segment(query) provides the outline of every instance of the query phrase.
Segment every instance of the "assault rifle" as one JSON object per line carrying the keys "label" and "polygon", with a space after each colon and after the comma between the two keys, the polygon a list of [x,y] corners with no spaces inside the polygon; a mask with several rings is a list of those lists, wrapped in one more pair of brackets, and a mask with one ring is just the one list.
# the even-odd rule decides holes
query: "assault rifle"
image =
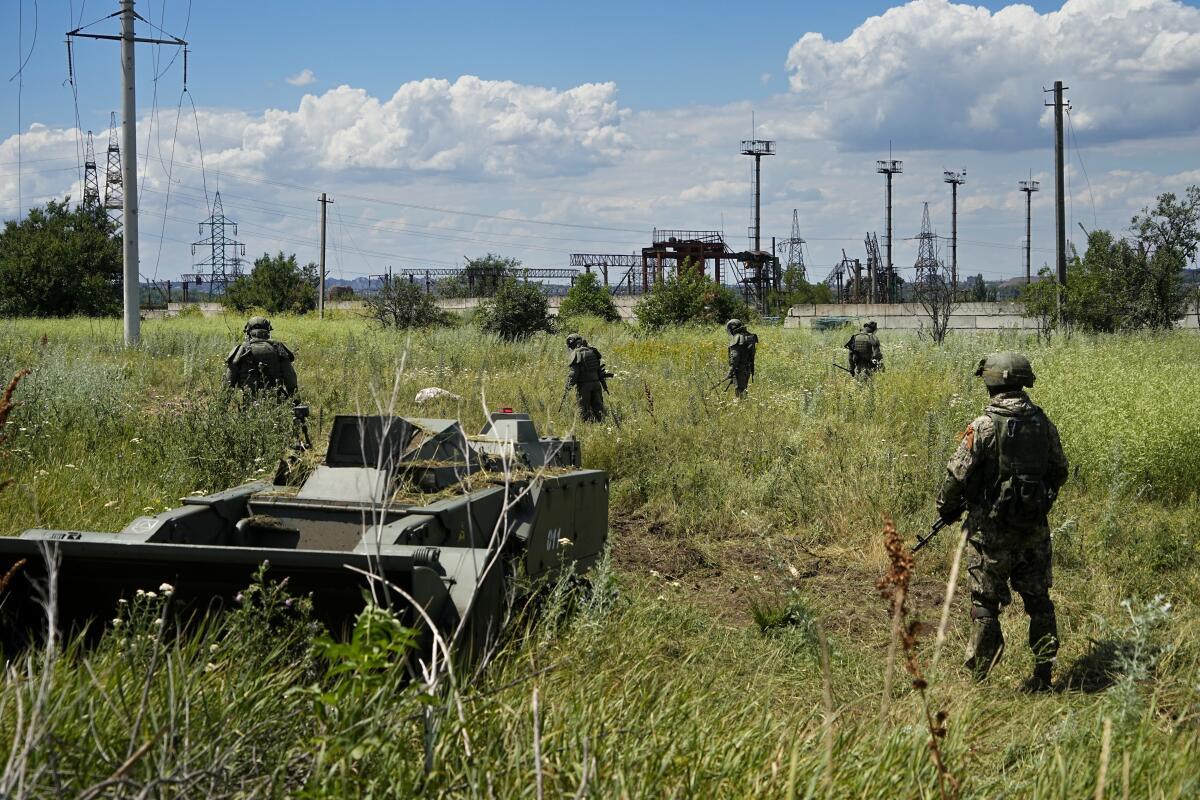
{"label": "assault rifle", "polygon": [[915,554],[924,547],[944,528],[956,522],[960,517],[962,512],[960,511],[952,517],[941,517],[933,523],[929,532],[923,537],[919,537],[917,543],[912,547],[911,552]]}
{"label": "assault rifle", "polygon": [[735,376],[731,368],[728,375],[714,384],[708,389],[711,391],[723,385],[732,385]]}

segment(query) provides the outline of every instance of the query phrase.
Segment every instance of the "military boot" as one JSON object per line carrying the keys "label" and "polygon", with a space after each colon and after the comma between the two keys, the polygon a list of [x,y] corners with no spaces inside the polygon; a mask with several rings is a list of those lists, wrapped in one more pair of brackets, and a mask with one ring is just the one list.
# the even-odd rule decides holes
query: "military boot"
{"label": "military boot", "polygon": [[972,635],[968,645],[964,666],[971,671],[976,680],[984,680],[994,665],[1000,661],[1004,650],[1004,642],[999,620],[991,610],[976,606],[972,611]]}
{"label": "military boot", "polygon": [[1029,630],[1029,644],[1034,657],[1034,666],[1033,675],[1025,683],[1023,687],[1026,691],[1041,692],[1053,690],[1052,673],[1058,649],[1058,637],[1055,612],[1051,611],[1030,615]]}

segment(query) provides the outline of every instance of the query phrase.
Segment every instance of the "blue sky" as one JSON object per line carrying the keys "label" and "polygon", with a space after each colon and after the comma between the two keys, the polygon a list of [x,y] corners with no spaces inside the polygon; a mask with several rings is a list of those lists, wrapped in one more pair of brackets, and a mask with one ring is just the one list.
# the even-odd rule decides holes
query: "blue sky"
{"label": "blue sky", "polygon": [[[347,83],[381,96],[408,79],[469,75],[562,89],[588,82],[616,81],[623,106],[641,110],[753,100],[787,89],[784,59],[789,47],[806,31],[818,31],[831,39],[844,37],[866,18],[884,12],[894,4],[877,1],[764,0],[752,4],[753,16],[738,2],[640,2],[625,0],[601,3],[523,2],[465,2],[453,3],[205,0],[179,0],[142,0],[134,7],[152,22],[191,42],[190,87],[198,103],[248,109],[294,102],[307,90]],[[116,0],[39,0],[36,11],[38,30],[22,100],[23,117],[49,124],[71,124],[74,112],[69,92],[61,84],[68,74],[63,32],[115,11]],[[118,44],[109,42],[80,42],[75,51],[80,67],[81,107],[85,125],[101,126],[119,99]],[[8,58],[2,69],[7,80],[17,69],[18,17],[23,18],[23,46],[28,54],[34,34],[35,4],[30,0],[8,0],[0,5],[0,25]],[[17,130],[17,82],[0,84],[0,129],[6,135]],[[308,68],[319,82],[304,88],[288,86],[284,78]],[[174,101],[181,77],[178,64],[161,89]],[[154,48],[142,45],[137,56],[144,66],[154,58]],[[88,29],[97,32],[119,32],[114,19]],[[1028,4],[1041,11],[1054,10],[1060,3],[1040,1]],[[988,2],[975,4],[995,10],[1007,4]]]}
{"label": "blue sky", "polygon": [[[516,255],[532,265],[562,266],[571,251],[629,252],[644,243],[652,227],[722,228],[739,248],[749,219],[748,162],[736,154],[755,111],[761,136],[779,140],[779,156],[764,165],[764,229],[785,237],[797,208],[816,273],[839,259],[842,246],[860,258],[864,233],[882,230],[881,188],[873,167],[892,141],[907,170],[897,181],[897,263],[903,266],[926,200],[940,233],[949,231],[949,205],[941,170],[968,168],[969,182],[960,195],[960,258],[965,270],[1002,278],[1019,272],[1024,209],[1015,182],[1031,173],[1050,187],[1051,150],[1041,88],[1060,76],[1071,86],[1071,220],[1118,229],[1157,193],[1200,181],[1200,17],[1195,0],[1075,0],[1008,6],[1003,3],[768,2],[733,3],[467,3],[193,2],[145,0],[138,12],[191,42],[189,88],[199,111],[179,114],[181,60],[163,72],[172,49],[143,46],[138,50],[143,274],[177,275],[191,268],[190,243],[218,185],[251,253],[282,249],[314,258],[315,193],[334,195],[336,263],[350,276],[413,263],[450,264],[487,249]],[[65,30],[116,10],[115,0],[39,0],[34,45],[34,0],[6,0],[0,7],[5,79],[16,72],[21,51],[30,55],[21,78],[0,83],[0,216],[12,217],[20,206],[79,191],[75,106],[66,79]],[[80,41],[75,50],[81,128],[104,136],[110,110],[120,108],[117,43]],[[1035,260],[1047,259],[1052,213],[1048,191],[1035,198]],[[115,33],[115,19],[91,29]]]}

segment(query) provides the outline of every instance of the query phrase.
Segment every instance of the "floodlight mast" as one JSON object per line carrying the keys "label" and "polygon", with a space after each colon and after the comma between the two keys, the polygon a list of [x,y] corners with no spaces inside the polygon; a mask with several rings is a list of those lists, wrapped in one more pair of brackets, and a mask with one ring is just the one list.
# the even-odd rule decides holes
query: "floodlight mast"
{"label": "floodlight mast", "polygon": [[1026,225],[1025,250],[1025,276],[1027,285],[1031,283],[1031,199],[1032,193],[1039,191],[1040,181],[1030,179],[1018,182],[1020,190],[1026,194]]}

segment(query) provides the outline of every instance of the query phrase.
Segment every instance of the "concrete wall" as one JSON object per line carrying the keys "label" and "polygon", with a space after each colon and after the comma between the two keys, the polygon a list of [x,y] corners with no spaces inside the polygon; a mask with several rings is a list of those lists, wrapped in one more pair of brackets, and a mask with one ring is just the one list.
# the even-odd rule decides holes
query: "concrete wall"
{"label": "concrete wall", "polygon": [[[832,304],[798,305],[790,308],[784,320],[784,328],[810,328],[821,319],[846,319],[856,327],[869,320],[874,320],[881,330],[915,330],[932,327],[930,321],[921,304],[864,304]],[[951,330],[964,331],[1037,330],[1036,320],[1022,316],[1022,307],[1014,303],[981,302],[964,302],[955,307],[950,317],[949,326]],[[1176,323],[1177,329],[1200,330],[1196,314],[1189,314]]]}
{"label": "concrete wall", "polygon": [[[915,330],[932,326],[921,304],[864,304],[830,304],[798,305],[790,308],[784,322],[785,328],[810,328],[819,320],[845,318],[856,326],[873,319],[881,330]],[[1036,321],[1022,316],[1021,309],[1016,303],[962,303],[954,308],[949,321],[949,329],[967,331],[992,331],[1017,329],[1036,330]]]}
{"label": "concrete wall", "polygon": [[[225,309],[220,303],[209,302],[197,303],[180,303],[174,302],[169,304],[165,316],[176,316],[185,306],[197,308],[205,316],[215,316],[224,313]],[[446,311],[461,313],[477,307],[481,301],[479,298],[444,298],[435,300],[438,307]],[[632,308],[641,297],[637,295],[617,295],[613,297],[614,303],[623,320],[630,322],[636,319]],[[361,300],[331,301],[326,303],[326,309],[362,313],[365,307]],[[556,315],[563,298],[555,296],[547,298],[551,314]],[[154,316],[162,316],[161,312]]]}

